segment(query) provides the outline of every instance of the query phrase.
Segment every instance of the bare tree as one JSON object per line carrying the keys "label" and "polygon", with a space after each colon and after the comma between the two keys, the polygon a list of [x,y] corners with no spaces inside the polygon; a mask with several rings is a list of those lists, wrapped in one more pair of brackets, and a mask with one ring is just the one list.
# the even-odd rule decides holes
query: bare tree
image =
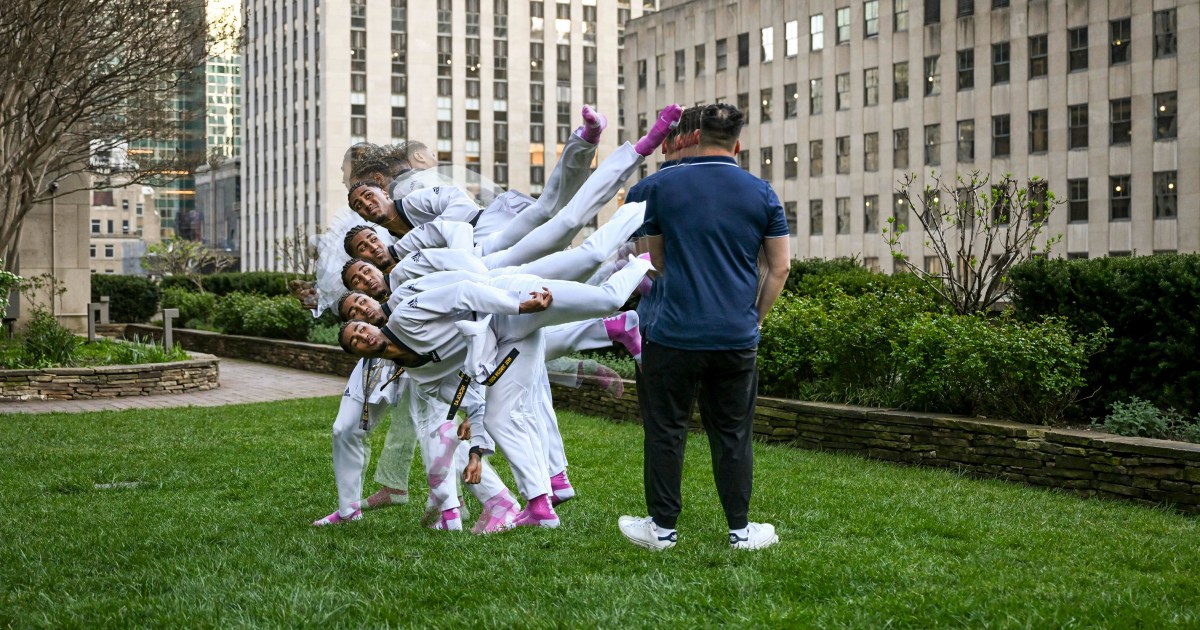
{"label": "bare tree", "polygon": [[302,275],[310,275],[314,273],[316,260],[316,250],[310,243],[307,223],[301,223],[294,226],[290,235],[276,240],[275,244],[276,260],[282,271]]}
{"label": "bare tree", "polygon": [[210,249],[198,241],[176,239],[148,246],[147,254],[142,258],[142,267],[151,273],[159,276],[180,275],[187,277],[196,287],[198,291],[204,292],[202,275],[208,273],[217,273],[229,267],[235,262],[235,258],[225,253]]}
{"label": "bare tree", "polygon": [[922,280],[960,314],[986,311],[1008,294],[1008,271],[1016,264],[1032,257],[1039,249],[1044,253],[1062,239],[1062,235],[1048,237],[1040,247],[1037,240],[1046,230],[1051,212],[1059,202],[1044,181],[1034,177],[1024,189],[1008,174],[995,184],[990,184],[990,176],[974,171],[967,180],[960,176],[949,184],[933,173],[933,183],[914,199],[913,191],[916,174],[910,174],[900,180],[898,192],[902,197],[906,208],[912,208],[921,224],[924,248],[933,255],[928,268],[920,258],[915,264],[903,248],[902,237],[910,227],[890,216],[882,235],[895,260]]}
{"label": "bare tree", "polygon": [[[202,85],[202,69],[210,42],[230,40],[234,21],[214,24],[206,19],[205,0],[5,0],[0,15],[0,67],[4,68],[4,80],[0,87],[0,257],[11,267],[23,221],[36,203],[79,191],[78,187],[105,187],[105,175],[118,172],[131,183],[150,183],[189,173],[203,158],[202,151],[180,150],[171,155],[164,151],[130,155],[127,150],[147,141],[178,138],[194,113],[182,105],[181,95]],[[82,171],[98,172],[102,177],[69,177]]]}

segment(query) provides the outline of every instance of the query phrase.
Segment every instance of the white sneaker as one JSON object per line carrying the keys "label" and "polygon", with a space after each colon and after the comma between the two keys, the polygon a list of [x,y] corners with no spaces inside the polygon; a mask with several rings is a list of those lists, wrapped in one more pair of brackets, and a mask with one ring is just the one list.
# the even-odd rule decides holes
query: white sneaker
{"label": "white sneaker", "polygon": [[653,551],[660,551],[674,547],[677,541],[677,533],[673,531],[668,534],[662,535],[651,517],[640,518],[629,516],[620,516],[618,523],[621,532],[629,541],[638,546]]}
{"label": "white sneaker", "polygon": [[772,524],[748,523],[748,534],[744,539],[731,532],[729,538],[732,548],[737,549],[755,550],[765,548],[775,544],[779,542],[779,538]]}

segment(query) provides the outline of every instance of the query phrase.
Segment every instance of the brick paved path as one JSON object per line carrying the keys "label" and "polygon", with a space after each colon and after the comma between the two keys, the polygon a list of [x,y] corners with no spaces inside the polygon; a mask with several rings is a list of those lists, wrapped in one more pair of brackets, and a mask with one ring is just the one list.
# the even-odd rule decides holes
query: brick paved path
{"label": "brick paved path", "polygon": [[348,375],[340,377],[236,359],[220,358],[220,387],[213,390],[175,395],[141,396],[85,400],[0,402],[0,414],[15,413],[85,412],[137,408],[159,408],[197,406],[203,407],[339,395],[344,389]]}

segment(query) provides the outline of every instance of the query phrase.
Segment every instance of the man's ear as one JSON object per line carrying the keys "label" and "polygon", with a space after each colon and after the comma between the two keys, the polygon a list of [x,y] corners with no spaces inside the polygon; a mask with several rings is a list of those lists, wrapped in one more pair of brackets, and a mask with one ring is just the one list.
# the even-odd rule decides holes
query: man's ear
{"label": "man's ear", "polygon": [[388,183],[387,179],[382,173],[376,172],[372,174],[372,180],[376,183],[382,187],[386,187]]}
{"label": "man's ear", "polygon": [[734,154],[738,154],[741,150],[740,145],[740,139],[735,142],[735,145],[733,149]]}

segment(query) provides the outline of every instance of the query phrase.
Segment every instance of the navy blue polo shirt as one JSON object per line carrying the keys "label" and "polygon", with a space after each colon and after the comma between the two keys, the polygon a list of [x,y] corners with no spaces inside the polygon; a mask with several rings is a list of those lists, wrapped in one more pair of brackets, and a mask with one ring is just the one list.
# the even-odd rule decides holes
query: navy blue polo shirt
{"label": "navy blue polo shirt", "polygon": [[[676,167],[682,163],[678,160],[668,160],[663,162],[658,171],[639,181],[632,186],[625,197],[625,203],[637,202],[646,200],[646,192],[652,180],[657,177],[664,171]],[[639,317],[639,330],[644,335],[649,322],[653,320],[655,309],[655,290],[653,285],[649,293],[640,297],[636,311]],[[645,237],[644,224],[632,235],[633,239]]]}
{"label": "navy blue polo shirt", "polygon": [[638,192],[647,203],[644,231],[647,236],[662,236],[666,264],[654,286],[654,315],[646,330],[650,342],[685,350],[728,350],[756,348],[759,337],[757,326],[758,255],[764,239],[789,236],[784,209],[769,184],[740,168],[732,157],[708,156],[684,159],[679,167],[666,169],[645,180],[644,190]]}

